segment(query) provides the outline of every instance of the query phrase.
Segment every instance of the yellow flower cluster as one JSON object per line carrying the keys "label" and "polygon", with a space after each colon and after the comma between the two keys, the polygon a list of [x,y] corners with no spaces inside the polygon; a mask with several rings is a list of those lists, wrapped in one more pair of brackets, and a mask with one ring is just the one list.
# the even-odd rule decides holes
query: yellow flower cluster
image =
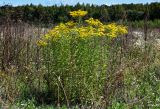
{"label": "yellow flower cluster", "polygon": [[[78,23],[71,21],[70,21],[66,23],[61,23],[49,31],[46,35],[42,37],[42,39],[37,42],[37,45],[40,46],[46,46],[48,41],[56,41],[57,39],[64,38],[64,37],[71,38],[74,34],[74,38],[75,37],[83,39],[94,37],[105,37],[114,38],[118,36],[123,35],[128,33],[127,28],[127,27],[113,23],[109,24],[104,24],[97,19],[90,18],[90,19],[84,21],[88,24],[86,25],[79,25]],[[80,11],[74,11],[69,13],[74,17],[83,16],[87,14],[87,12],[79,10]]]}
{"label": "yellow flower cluster", "polygon": [[78,30],[77,33],[78,31],[78,36],[83,39],[87,38],[88,37],[92,37],[93,35],[94,33],[95,35],[95,29],[94,28],[90,26],[86,27],[83,26],[76,29]]}
{"label": "yellow flower cluster", "polygon": [[94,26],[102,26],[103,24],[97,19],[89,18],[91,19],[85,20],[89,25]]}
{"label": "yellow flower cluster", "polygon": [[77,24],[75,22],[71,21],[68,22],[64,24],[69,27],[73,27]]}
{"label": "yellow flower cluster", "polygon": [[127,28],[127,27],[122,25],[118,25],[118,30],[120,35],[127,34],[128,33]]}
{"label": "yellow flower cluster", "polygon": [[110,23],[112,24],[105,25],[105,28],[107,31],[106,35],[113,38],[118,36],[121,35],[127,34],[128,32],[126,27],[122,25],[118,25],[114,23]]}
{"label": "yellow flower cluster", "polygon": [[38,40],[37,43],[38,46],[44,46],[42,47],[47,46],[47,42],[46,42],[43,40]]}
{"label": "yellow flower cluster", "polygon": [[87,11],[77,10],[79,11],[74,11],[70,12],[70,15],[73,17],[82,17],[88,14],[88,12]]}
{"label": "yellow flower cluster", "polygon": [[65,24],[61,23],[60,24],[56,26],[52,29],[44,36],[43,37],[42,39],[45,40],[55,40],[59,38],[63,35],[67,35],[65,34],[69,33],[69,29],[72,25],[73,28],[73,25],[74,27],[73,22],[69,22]]}

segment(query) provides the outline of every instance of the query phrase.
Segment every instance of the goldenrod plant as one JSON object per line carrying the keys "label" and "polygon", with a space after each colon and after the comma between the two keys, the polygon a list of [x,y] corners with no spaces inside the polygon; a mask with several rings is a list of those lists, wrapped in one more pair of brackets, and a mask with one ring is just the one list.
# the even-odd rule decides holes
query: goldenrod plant
{"label": "goldenrod plant", "polygon": [[[38,45],[41,46],[47,46],[46,41],[49,41],[65,37],[69,37],[68,38],[72,36],[71,34],[76,34],[76,37],[84,39],[94,37],[103,37],[114,38],[119,36],[124,35],[128,33],[127,28],[126,26],[115,24],[117,23],[104,24],[100,21],[97,19],[90,18],[87,20],[84,21],[88,24],[84,26],[84,25],[79,26],[79,22],[76,22],[70,21],[66,23],[60,23],[60,24],[56,26],[52,29],[43,37],[42,36],[42,40],[38,41]],[[85,11],[80,10],[76,11],[70,12],[70,15],[73,17],[82,17],[84,16],[89,12]]]}
{"label": "goldenrod plant", "polygon": [[[65,23],[61,23],[52,29],[37,42],[37,45],[42,47],[44,51],[44,60],[49,61],[45,65],[47,69],[50,69],[46,75],[45,73],[46,80],[48,84],[48,89],[55,94],[53,96],[62,102],[66,102],[68,105],[71,103],[81,102],[82,104],[85,102],[94,102],[100,100],[103,95],[104,85],[106,77],[106,72],[108,64],[107,59],[108,61],[108,56],[109,42],[115,38],[120,37],[128,33],[126,26],[115,24],[117,23],[103,24],[100,20],[92,18],[87,19],[89,20],[75,22],[71,21]],[[85,16],[89,12],[85,11],[79,10],[77,11],[70,12],[71,16],[78,19]]]}

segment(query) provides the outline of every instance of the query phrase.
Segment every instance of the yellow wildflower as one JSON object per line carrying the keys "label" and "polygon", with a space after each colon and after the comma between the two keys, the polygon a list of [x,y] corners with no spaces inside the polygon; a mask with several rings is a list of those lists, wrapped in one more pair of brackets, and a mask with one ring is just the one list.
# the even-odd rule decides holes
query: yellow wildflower
{"label": "yellow wildflower", "polygon": [[125,26],[114,24],[116,23],[110,23],[112,24],[105,25],[105,27],[107,31],[107,36],[108,36],[113,38],[118,36],[119,35],[123,35],[128,33],[127,28]]}
{"label": "yellow wildflower", "polygon": [[118,27],[117,25],[119,35],[123,35],[128,33],[127,28],[126,26],[120,25]]}
{"label": "yellow wildflower", "polygon": [[48,34],[46,34],[44,37],[44,39],[48,40],[52,37]]}
{"label": "yellow wildflower", "polygon": [[[107,37],[114,38],[120,35],[123,35],[128,33],[127,29],[128,28],[122,25],[118,25],[114,23],[109,24],[105,25],[97,19],[90,18],[90,19],[84,21],[88,23],[88,25],[78,25],[78,23],[71,21],[70,21],[66,23],[60,23],[60,24],[56,26],[51,30],[41,39],[44,39],[37,42],[39,43],[36,43],[40,46],[44,46],[47,45],[46,41],[53,40],[51,41],[56,41],[57,39],[64,38],[69,38],[74,35],[75,36],[78,38],[87,39],[85,38],[98,37],[105,36]],[[87,11],[77,10],[79,11],[74,11],[70,12],[70,15],[74,17],[81,17],[86,15],[87,13]]]}
{"label": "yellow wildflower", "polygon": [[[45,40],[49,40],[49,39],[55,40],[62,37],[62,33],[64,36],[66,35],[67,36],[67,34],[70,32],[70,29],[69,26],[71,26],[71,23],[67,23],[67,25],[66,24],[60,23],[59,25],[55,26],[53,29],[50,30],[44,37]],[[68,26],[67,26],[68,25]]]}
{"label": "yellow wildflower", "polygon": [[91,19],[85,20],[89,25],[94,26],[102,26],[103,24],[97,19],[89,18]]}
{"label": "yellow wildflower", "polygon": [[69,27],[73,27],[77,24],[72,21],[70,21],[64,24],[67,25]]}
{"label": "yellow wildflower", "polygon": [[38,46],[47,46],[47,43],[43,40],[38,40],[37,43]]}
{"label": "yellow wildflower", "polygon": [[88,36],[87,28],[85,27],[79,27],[78,30],[79,36],[80,38],[84,38]]}
{"label": "yellow wildflower", "polygon": [[117,37],[118,34],[117,31],[118,33],[117,29],[117,25],[114,23],[110,23],[112,24],[105,25],[105,27],[107,31],[106,35],[112,38]]}
{"label": "yellow wildflower", "polygon": [[87,11],[77,10],[79,11],[74,11],[70,12],[70,15],[73,17],[82,17],[86,15],[87,15],[88,12]]}
{"label": "yellow wildflower", "polygon": [[69,29],[65,24],[61,23],[55,27],[54,30],[59,31],[65,31]]}

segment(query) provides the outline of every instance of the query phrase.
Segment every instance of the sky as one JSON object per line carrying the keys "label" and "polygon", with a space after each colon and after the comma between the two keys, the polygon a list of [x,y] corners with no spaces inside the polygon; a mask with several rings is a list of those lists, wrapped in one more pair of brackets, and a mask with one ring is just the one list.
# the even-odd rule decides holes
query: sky
{"label": "sky", "polygon": [[41,4],[46,6],[50,6],[55,4],[59,5],[63,4],[66,5],[64,4],[74,5],[78,3],[78,2],[81,3],[87,3],[100,5],[104,4],[108,5],[117,4],[128,3],[126,4],[131,3],[145,3],[143,4],[147,3],[156,2],[160,2],[160,0],[0,0],[0,6],[8,4],[11,5],[15,6],[20,5],[31,4],[31,3],[36,5]]}

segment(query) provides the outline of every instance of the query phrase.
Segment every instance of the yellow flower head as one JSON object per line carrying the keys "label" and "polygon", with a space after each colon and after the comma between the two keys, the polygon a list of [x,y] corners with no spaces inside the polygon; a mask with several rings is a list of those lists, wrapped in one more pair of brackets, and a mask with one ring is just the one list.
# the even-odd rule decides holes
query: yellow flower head
{"label": "yellow flower head", "polygon": [[103,24],[97,19],[89,18],[91,19],[85,20],[89,25],[94,26],[102,26]]}
{"label": "yellow flower head", "polygon": [[70,15],[73,17],[82,17],[88,14],[88,12],[87,11],[77,10],[79,11],[74,11],[70,12]]}
{"label": "yellow flower head", "polygon": [[118,25],[120,26],[117,26],[119,34],[119,35],[123,35],[128,33],[127,27],[122,25]]}
{"label": "yellow flower head", "polygon": [[48,34],[44,35],[43,38],[47,40],[51,39],[51,36]]}
{"label": "yellow flower head", "polygon": [[[47,33],[42,39],[37,42],[37,45],[42,46],[46,46],[47,44],[48,43],[50,43],[50,39],[52,41],[56,41],[57,39],[66,38],[66,37],[70,39],[73,35],[77,38],[88,39],[86,38],[99,37],[107,37],[114,38],[128,33],[127,29],[128,28],[122,25],[119,25],[115,23],[106,24],[106,25],[101,22],[101,21],[97,19],[90,18],[87,20],[84,21],[89,25],[77,25],[80,24],[72,21],[70,21],[66,23],[60,23],[60,24],[56,26]],[[79,11],[74,11],[70,12],[70,15],[73,17],[81,17],[85,16],[88,12],[87,11],[77,10]],[[47,43],[45,42],[47,41]]]}
{"label": "yellow flower head", "polygon": [[67,25],[69,27],[73,27],[77,24],[72,21],[70,21],[64,24]]}
{"label": "yellow flower head", "polygon": [[42,47],[47,46],[47,43],[43,40],[38,40],[37,43],[38,46],[44,46]]}
{"label": "yellow flower head", "polygon": [[110,23],[112,24],[105,25],[105,27],[107,31],[107,36],[112,37],[112,38],[116,37],[120,35],[123,35],[128,33],[127,29],[128,28],[122,25],[118,25],[114,23]]}
{"label": "yellow flower head", "polygon": [[106,35],[107,33],[107,37],[108,36],[112,38],[117,37],[118,33],[117,35],[117,25],[114,23],[110,23],[112,24],[105,25],[105,27],[107,31]]}

